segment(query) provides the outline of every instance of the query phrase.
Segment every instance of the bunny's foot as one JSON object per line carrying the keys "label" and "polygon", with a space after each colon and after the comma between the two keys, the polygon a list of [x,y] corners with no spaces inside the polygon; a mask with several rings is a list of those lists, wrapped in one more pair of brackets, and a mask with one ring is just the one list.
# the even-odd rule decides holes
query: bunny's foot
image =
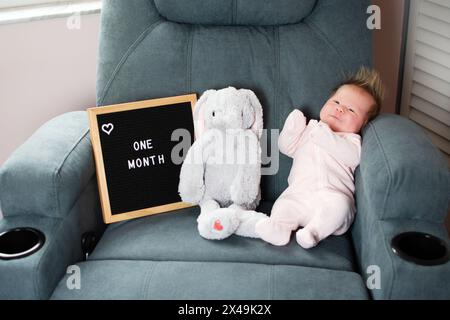
{"label": "bunny's foot", "polygon": [[220,240],[224,239],[228,237],[235,232],[239,225],[239,220],[234,209],[226,208],[220,208],[208,213],[203,214],[197,219],[198,223],[198,230],[201,236],[207,239],[214,240]]}
{"label": "bunny's foot", "polygon": [[235,234],[240,236],[252,238],[259,238],[259,237],[255,230],[255,225],[260,221],[267,218],[266,214],[252,210],[248,210],[244,207],[236,204],[229,205],[229,209],[234,209],[236,215],[239,220],[239,225],[235,232]]}

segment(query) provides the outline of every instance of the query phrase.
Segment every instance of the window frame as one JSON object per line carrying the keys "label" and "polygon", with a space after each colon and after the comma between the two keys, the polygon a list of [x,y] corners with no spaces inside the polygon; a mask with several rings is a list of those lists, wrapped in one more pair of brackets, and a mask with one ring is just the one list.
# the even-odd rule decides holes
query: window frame
{"label": "window frame", "polygon": [[6,9],[19,8],[35,6],[46,5],[51,5],[64,3],[73,2],[79,2],[83,0],[74,0],[70,1],[58,0],[2,0],[0,3],[0,9]]}
{"label": "window frame", "polygon": [[[72,1],[62,0],[0,0],[2,5],[0,8],[0,26],[7,24],[26,22],[71,16],[74,14],[97,14],[101,12],[102,2],[101,0],[70,0]],[[19,5],[23,3],[23,7]]]}

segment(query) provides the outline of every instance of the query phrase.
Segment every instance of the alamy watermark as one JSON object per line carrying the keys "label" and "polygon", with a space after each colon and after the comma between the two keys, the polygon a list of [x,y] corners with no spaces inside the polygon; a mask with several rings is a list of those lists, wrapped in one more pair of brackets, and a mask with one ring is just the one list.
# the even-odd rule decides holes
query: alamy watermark
{"label": "alamy watermark", "polygon": [[81,288],[81,270],[79,266],[75,265],[71,265],[67,268],[66,272],[69,276],[66,281],[66,287],[70,290],[80,290]]}
{"label": "alamy watermark", "polygon": [[80,12],[75,12],[75,13],[68,17],[67,22],[66,20],[66,25],[69,30],[80,30],[81,28],[81,16]]}
{"label": "alamy watermark", "polygon": [[368,275],[366,282],[366,287],[370,290],[377,290],[381,289],[381,270],[379,266],[377,265],[369,265],[366,270],[366,272]]}
{"label": "alamy watermark", "polygon": [[375,5],[370,5],[367,9],[366,14],[371,14],[367,20],[366,23],[367,27],[370,31],[375,29],[380,30],[381,28],[381,10],[379,6]]}
{"label": "alamy watermark", "polygon": [[273,175],[277,174],[279,167],[279,152],[278,145],[279,129],[262,130],[262,135],[260,141],[249,130],[235,129],[228,129],[224,131],[215,130],[211,130],[206,137],[191,146],[192,137],[188,130],[180,128],[173,131],[171,137],[171,141],[180,141],[172,148],[171,155],[171,162],[177,165],[187,161],[191,164],[213,164],[217,165],[224,164],[253,165],[262,164],[261,175]]}

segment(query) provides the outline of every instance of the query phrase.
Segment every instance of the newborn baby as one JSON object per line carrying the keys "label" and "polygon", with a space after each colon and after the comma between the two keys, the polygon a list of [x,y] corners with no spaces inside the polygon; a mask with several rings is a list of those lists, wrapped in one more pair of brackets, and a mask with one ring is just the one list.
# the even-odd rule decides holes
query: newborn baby
{"label": "newborn baby", "polygon": [[301,111],[295,110],[290,113],[279,136],[278,144],[280,152],[294,159],[288,180],[289,186],[274,203],[270,217],[259,220],[255,226],[256,234],[265,241],[277,246],[285,245],[290,241],[291,232],[301,227],[296,234],[297,243],[306,249],[313,247],[330,235],[340,235],[346,232],[353,221],[355,212],[354,195],[354,172],[360,161],[361,143],[360,130],[379,113],[383,92],[381,81],[376,72],[362,67],[357,73],[339,85],[332,93],[329,99],[322,108],[320,114],[320,121],[310,119],[309,124]]}

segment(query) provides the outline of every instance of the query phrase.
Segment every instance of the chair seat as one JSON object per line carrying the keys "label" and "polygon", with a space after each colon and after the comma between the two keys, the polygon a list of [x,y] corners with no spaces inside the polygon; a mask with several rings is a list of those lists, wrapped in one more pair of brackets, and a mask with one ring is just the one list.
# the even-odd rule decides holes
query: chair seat
{"label": "chair seat", "polygon": [[[108,227],[89,260],[131,260],[164,261],[229,262],[254,263],[273,265],[290,265],[350,271],[354,270],[353,248],[349,236],[332,236],[323,241],[314,249],[305,250],[296,243],[294,235],[287,246],[279,247],[273,246],[259,239],[246,238],[234,235],[222,241],[207,240],[201,237],[198,232],[196,219],[199,214],[200,207],[196,206],[163,214],[155,215],[113,224]],[[270,212],[273,202],[262,202],[257,210],[266,213]]]}
{"label": "chair seat", "polygon": [[368,299],[368,293],[364,286],[362,278],[357,273],[351,272],[294,266],[239,263],[209,262],[151,261],[107,260],[109,261],[89,261],[78,264],[81,274],[80,290],[70,290],[67,286],[68,275],[63,278],[53,293],[52,299],[138,299],[228,300],[303,299]]}

